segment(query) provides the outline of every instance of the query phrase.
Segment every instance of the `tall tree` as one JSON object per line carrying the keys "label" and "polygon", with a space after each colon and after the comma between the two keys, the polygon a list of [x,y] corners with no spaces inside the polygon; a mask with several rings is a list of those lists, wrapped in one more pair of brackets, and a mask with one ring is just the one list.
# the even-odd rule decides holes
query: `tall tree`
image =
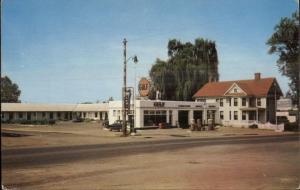
{"label": "tall tree", "polygon": [[5,76],[6,77],[1,77],[1,103],[11,103],[20,102],[19,97],[21,93],[21,91],[19,89],[18,85],[12,82],[9,77]]}
{"label": "tall tree", "polygon": [[[174,39],[169,40],[168,45],[168,60],[164,61],[159,59],[157,59],[155,63],[152,67],[149,74],[151,79],[154,86],[153,91],[159,90],[161,94],[161,99],[174,100],[192,100],[192,95],[200,88],[209,81],[218,81],[219,77],[218,72],[218,59],[216,47],[215,42],[207,40],[201,38],[195,40],[194,45],[190,42],[183,43],[178,40]],[[152,95],[155,93],[151,93]]]}
{"label": "tall tree", "polygon": [[287,17],[281,18],[280,22],[275,26],[274,30],[275,30],[271,37],[268,40],[266,44],[270,46],[269,53],[272,54],[277,54],[279,57],[277,63],[278,68],[282,75],[287,76],[290,80],[289,86],[290,88],[290,93],[294,103],[298,104],[299,102],[299,60],[299,12],[293,13],[291,18]]}

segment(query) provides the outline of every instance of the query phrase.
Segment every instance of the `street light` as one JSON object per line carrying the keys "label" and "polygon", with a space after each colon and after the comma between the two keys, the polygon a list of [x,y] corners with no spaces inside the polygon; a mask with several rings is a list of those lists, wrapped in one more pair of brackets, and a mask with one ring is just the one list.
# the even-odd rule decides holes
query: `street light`
{"label": "street light", "polygon": [[126,55],[126,47],[127,41],[125,37],[123,41],[124,49],[124,53],[123,51],[124,59],[124,73],[123,82],[122,97],[123,101],[122,105],[123,123],[122,128],[123,136],[127,136],[127,124],[126,120],[127,112],[128,107],[130,110],[130,100],[128,100],[128,96],[126,96],[127,90],[127,83],[126,79],[127,75],[127,63],[131,58],[136,64],[138,61],[137,57],[136,55],[128,58],[127,60]]}

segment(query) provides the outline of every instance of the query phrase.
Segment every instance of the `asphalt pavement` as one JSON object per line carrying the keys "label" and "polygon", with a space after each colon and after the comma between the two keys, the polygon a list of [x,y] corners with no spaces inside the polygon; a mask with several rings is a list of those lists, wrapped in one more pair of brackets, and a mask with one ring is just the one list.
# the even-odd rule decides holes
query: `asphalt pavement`
{"label": "asphalt pavement", "polygon": [[31,148],[13,149],[1,150],[2,156],[1,162],[3,168],[25,168],[35,166],[39,166],[55,164],[61,164],[80,161],[84,160],[103,159],[114,157],[139,154],[140,153],[150,153],[166,151],[174,151],[180,149],[206,146],[221,145],[250,144],[273,143],[277,143],[293,141],[299,141],[299,134],[293,135],[285,135],[263,136],[253,136],[231,137],[205,138],[187,138],[167,140],[152,141],[149,139],[142,142],[129,142],[125,143],[103,144],[81,145],[74,146],[54,147]]}

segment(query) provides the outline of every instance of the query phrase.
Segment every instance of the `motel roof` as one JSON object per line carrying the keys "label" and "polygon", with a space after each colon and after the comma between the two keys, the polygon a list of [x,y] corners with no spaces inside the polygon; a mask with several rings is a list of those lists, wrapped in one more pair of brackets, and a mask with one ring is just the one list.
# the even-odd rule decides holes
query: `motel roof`
{"label": "motel roof", "polygon": [[271,87],[276,83],[278,96],[283,94],[282,93],[278,84],[275,78],[258,78],[260,79],[244,80],[229,81],[215,82],[211,82],[206,84],[193,95],[193,98],[202,97],[215,97],[230,96],[226,93],[234,86],[236,86],[239,88],[244,92],[242,93],[230,94],[230,95],[235,96],[248,96],[265,97],[269,94]]}
{"label": "motel roof", "polygon": [[1,103],[1,111],[10,112],[18,112],[18,111],[22,112],[26,111],[31,112],[81,112],[92,111],[90,112],[104,111],[108,111],[108,103],[88,104],[46,104],[26,103]]}

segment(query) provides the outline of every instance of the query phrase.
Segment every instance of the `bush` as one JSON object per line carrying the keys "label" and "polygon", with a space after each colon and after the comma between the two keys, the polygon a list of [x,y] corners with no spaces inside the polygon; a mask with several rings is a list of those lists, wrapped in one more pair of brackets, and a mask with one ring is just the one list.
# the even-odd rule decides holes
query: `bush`
{"label": "bush", "polygon": [[299,131],[299,129],[297,123],[298,122],[291,123],[289,122],[284,125],[284,130],[287,131]]}
{"label": "bush", "polygon": [[258,127],[258,125],[257,124],[253,124],[248,127],[251,129],[257,129]]}
{"label": "bush", "polygon": [[49,120],[49,124],[52,125],[53,125],[57,122],[54,120]]}

